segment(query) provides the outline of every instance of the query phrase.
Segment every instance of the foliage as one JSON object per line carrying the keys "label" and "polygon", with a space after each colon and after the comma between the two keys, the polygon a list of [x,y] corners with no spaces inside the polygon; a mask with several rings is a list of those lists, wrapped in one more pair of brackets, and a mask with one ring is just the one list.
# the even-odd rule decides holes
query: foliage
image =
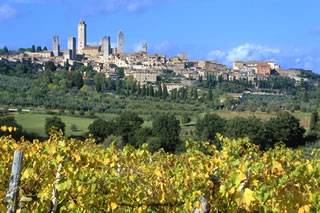
{"label": "foliage", "polygon": [[255,117],[250,117],[246,118],[240,117],[236,117],[227,121],[224,130],[224,135],[231,138],[242,138],[247,137],[254,143],[258,145],[264,146],[265,145],[267,140],[264,136],[264,123],[259,119]]}
{"label": "foliage", "polygon": [[62,121],[59,117],[53,116],[55,117],[46,118],[45,127],[46,134],[49,135],[51,130],[53,129],[55,130],[62,131],[64,134],[65,130],[65,123],[63,122]]}
{"label": "foliage", "polygon": [[223,133],[225,124],[225,120],[223,119],[219,116],[215,114],[206,114],[203,119],[199,119],[196,125],[196,134],[199,140],[207,140],[212,141],[214,140],[217,133]]}
{"label": "foliage", "polygon": [[134,135],[136,130],[140,129],[143,123],[143,119],[140,117],[139,117],[137,113],[129,112],[125,112],[121,114],[120,115],[115,121],[116,125],[116,131],[118,135],[122,137],[123,142],[125,145],[128,144],[135,145],[137,141],[135,139]]}
{"label": "foliage", "polygon": [[157,145],[159,148],[163,148],[166,152],[175,152],[180,143],[179,135],[181,130],[180,126],[180,122],[174,115],[170,114],[163,114],[156,117],[152,124],[153,128],[153,135],[159,138],[158,142],[160,143]]}
{"label": "foliage", "polygon": [[187,124],[191,122],[191,120],[190,116],[186,113],[184,113],[182,117],[182,122],[183,124]]}
{"label": "foliage", "polygon": [[88,129],[90,134],[95,138],[97,142],[103,142],[104,140],[105,139],[113,133],[115,126],[115,124],[114,123],[110,121],[106,121],[101,119],[98,119],[93,122],[93,123],[89,125]]}
{"label": "foliage", "polygon": [[277,117],[273,118],[266,122],[266,131],[268,132],[271,139],[271,146],[275,144],[275,143],[282,142],[289,147],[296,147],[304,144],[304,137],[305,129],[300,126],[299,120],[287,112],[281,112],[283,113],[279,113]]}
{"label": "foliage", "polygon": [[318,112],[314,111],[316,112],[312,112],[310,122],[309,128],[311,132],[312,131],[319,130],[319,116]]}
{"label": "foliage", "polygon": [[[213,145],[189,142],[187,146],[187,152],[177,155],[167,154],[163,152],[150,153],[145,145],[140,149],[133,149],[130,145],[119,151],[114,145],[107,148],[95,144],[92,140],[80,141],[72,139],[66,139],[60,136],[52,136],[49,140],[42,142],[15,141],[9,137],[0,137],[0,210],[5,212],[5,205],[3,201],[7,189],[14,150],[20,149],[24,151],[24,161],[20,186],[19,207],[22,212],[28,211],[49,212],[52,193],[54,187],[58,190],[59,212],[191,212],[195,209],[200,207],[199,198],[204,197],[208,202],[212,212],[238,211],[243,212],[316,212],[320,210],[320,149],[313,149],[310,153],[310,158],[304,158],[301,151],[278,146],[276,149],[262,152],[254,145],[245,140],[234,140],[218,137],[223,149],[219,150]],[[54,185],[59,165],[62,165],[60,181]],[[206,150],[208,154],[201,153],[202,148]]]}

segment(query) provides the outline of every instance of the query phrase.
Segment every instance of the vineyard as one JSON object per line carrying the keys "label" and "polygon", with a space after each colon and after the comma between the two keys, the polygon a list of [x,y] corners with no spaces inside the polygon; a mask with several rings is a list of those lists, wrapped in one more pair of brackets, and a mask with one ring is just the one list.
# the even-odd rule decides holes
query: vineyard
{"label": "vineyard", "polygon": [[59,135],[52,137],[44,142],[35,141],[31,143],[23,140],[17,141],[9,137],[1,137],[0,142],[0,212],[4,212],[7,206],[5,199],[9,183],[14,150],[22,150],[24,154],[19,190],[18,209],[22,212],[45,212],[52,211],[53,197],[58,203],[56,211],[67,212],[192,212],[202,207],[202,200],[206,200],[212,212],[220,211],[299,212],[315,212],[320,210],[320,150],[315,150],[307,155],[297,150],[293,150],[280,146],[264,153],[246,139],[232,140],[218,136],[223,146],[219,151],[215,146],[205,143],[187,142],[187,152],[175,155],[162,152],[150,153],[147,146],[137,149],[129,147],[119,150],[113,145],[107,148],[95,144],[93,140],[80,141],[72,139],[67,139]]}

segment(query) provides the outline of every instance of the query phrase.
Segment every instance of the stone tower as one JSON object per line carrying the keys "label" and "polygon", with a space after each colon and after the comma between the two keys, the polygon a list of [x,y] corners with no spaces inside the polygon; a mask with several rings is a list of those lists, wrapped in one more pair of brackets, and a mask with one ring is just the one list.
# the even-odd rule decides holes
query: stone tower
{"label": "stone tower", "polygon": [[79,54],[83,54],[83,50],[87,45],[87,27],[86,23],[82,20],[82,22],[81,20],[78,26],[78,52]]}
{"label": "stone tower", "polygon": [[110,39],[111,40],[109,36],[104,36],[102,39],[102,45],[101,50],[105,59],[106,58],[111,54],[111,43]]}
{"label": "stone tower", "polygon": [[54,56],[59,56],[60,52],[60,47],[59,36],[53,36],[52,44],[52,48]]}
{"label": "stone tower", "polygon": [[74,60],[76,59],[76,38],[74,37],[69,37],[68,42],[68,50],[71,50],[71,59]]}
{"label": "stone tower", "polygon": [[124,53],[124,49],[125,41],[124,34],[121,30],[118,35],[117,48],[117,50],[119,54],[123,54]]}
{"label": "stone tower", "polygon": [[145,42],[142,46],[141,52],[147,54],[148,48],[148,44],[146,43]]}

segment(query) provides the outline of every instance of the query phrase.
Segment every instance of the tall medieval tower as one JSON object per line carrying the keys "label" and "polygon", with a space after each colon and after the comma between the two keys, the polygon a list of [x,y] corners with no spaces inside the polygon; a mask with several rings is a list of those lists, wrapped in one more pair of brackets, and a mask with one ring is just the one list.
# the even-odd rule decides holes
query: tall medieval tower
{"label": "tall medieval tower", "polygon": [[118,35],[117,47],[117,51],[119,54],[123,54],[124,53],[124,49],[125,41],[124,34],[121,30]]}
{"label": "tall medieval tower", "polygon": [[59,36],[54,36],[52,40],[52,47],[54,56],[57,56],[55,57],[59,56],[60,52],[60,47]]}
{"label": "tall medieval tower", "polygon": [[78,52],[79,54],[83,54],[83,50],[87,45],[87,27],[86,23],[82,20],[82,22],[81,20],[78,26]]}

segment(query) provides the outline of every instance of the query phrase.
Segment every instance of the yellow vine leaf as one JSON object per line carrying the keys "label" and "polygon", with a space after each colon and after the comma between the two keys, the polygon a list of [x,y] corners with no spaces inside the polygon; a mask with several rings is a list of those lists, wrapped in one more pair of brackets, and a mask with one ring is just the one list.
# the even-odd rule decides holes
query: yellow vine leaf
{"label": "yellow vine leaf", "polygon": [[301,207],[300,207],[298,211],[298,213],[309,213],[310,211],[310,205],[306,205]]}
{"label": "yellow vine leaf", "polygon": [[76,153],[75,152],[74,157],[77,163],[78,162],[82,159],[81,158],[80,154]]}
{"label": "yellow vine leaf", "polygon": [[1,126],[1,131],[6,132],[7,130],[7,126]]}
{"label": "yellow vine leaf", "polygon": [[241,182],[247,178],[245,174],[242,172],[240,172],[236,179],[236,184],[240,184]]}
{"label": "yellow vine leaf", "polygon": [[55,154],[56,152],[56,146],[55,145],[51,143],[51,144],[48,145],[48,150],[50,154]]}
{"label": "yellow vine leaf", "polygon": [[281,164],[277,161],[273,161],[272,164],[272,173],[280,174],[284,172],[284,170]]}
{"label": "yellow vine leaf", "polygon": [[63,161],[63,157],[60,155],[58,155],[56,161],[57,159],[57,163],[61,163]]}
{"label": "yellow vine leaf", "polygon": [[309,162],[307,165],[307,171],[310,173],[314,172],[313,171],[313,167]]}
{"label": "yellow vine leaf", "polygon": [[111,209],[113,210],[117,208],[118,207],[117,203],[113,202],[111,202],[110,205]]}
{"label": "yellow vine leaf", "polygon": [[159,168],[156,168],[155,171],[154,171],[156,176],[161,177],[162,173],[161,175],[161,172]]}
{"label": "yellow vine leaf", "polygon": [[27,170],[26,168],[22,175],[22,179],[27,179],[33,176],[34,172],[35,171],[31,168],[27,168]]}
{"label": "yellow vine leaf", "polygon": [[251,190],[247,188],[244,192],[238,200],[237,198],[237,203],[238,205],[243,207],[247,210],[251,209],[250,208],[251,203],[254,201],[255,201],[254,194],[255,193]]}

